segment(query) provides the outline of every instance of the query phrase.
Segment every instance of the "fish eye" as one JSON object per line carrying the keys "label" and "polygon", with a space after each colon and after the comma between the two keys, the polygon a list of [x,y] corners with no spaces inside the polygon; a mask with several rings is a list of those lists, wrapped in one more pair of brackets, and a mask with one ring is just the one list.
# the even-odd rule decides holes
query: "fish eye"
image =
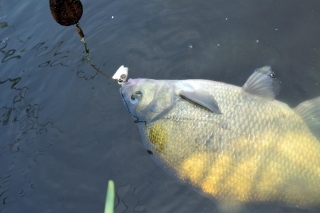
{"label": "fish eye", "polygon": [[131,96],[130,102],[133,104],[135,104],[139,102],[142,98],[142,92],[141,91],[138,91],[134,92]]}

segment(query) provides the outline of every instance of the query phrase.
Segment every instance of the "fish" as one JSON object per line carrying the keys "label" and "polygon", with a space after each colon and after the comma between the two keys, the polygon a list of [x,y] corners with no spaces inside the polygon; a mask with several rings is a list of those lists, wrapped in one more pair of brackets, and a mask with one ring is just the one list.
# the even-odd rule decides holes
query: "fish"
{"label": "fish", "polygon": [[255,70],[242,87],[216,81],[192,79],[188,80],[159,80],[139,78],[131,79],[121,85],[120,92],[124,104],[139,129],[145,148],[157,164],[176,179],[190,186],[198,192],[218,202],[220,212],[240,212],[244,205],[250,203],[271,203],[302,208],[319,208],[320,201],[320,97],[303,102],[294,108],[290,108],[287,104],[274,99],[279,91],[279,82],[270,66],[264,66]]}

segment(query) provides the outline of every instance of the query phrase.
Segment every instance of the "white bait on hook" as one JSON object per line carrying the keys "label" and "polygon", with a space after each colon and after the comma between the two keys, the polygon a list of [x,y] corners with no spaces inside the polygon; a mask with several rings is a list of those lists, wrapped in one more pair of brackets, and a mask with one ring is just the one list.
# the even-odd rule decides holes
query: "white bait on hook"
{"label": "white bait on hook", "polygon": [[112,77],[112,79],[114,79],[118,81],[118,84],[123,85],[121,84],[125,83],[128,75],[128,68],[123,66],[123,64],[116,72]]}

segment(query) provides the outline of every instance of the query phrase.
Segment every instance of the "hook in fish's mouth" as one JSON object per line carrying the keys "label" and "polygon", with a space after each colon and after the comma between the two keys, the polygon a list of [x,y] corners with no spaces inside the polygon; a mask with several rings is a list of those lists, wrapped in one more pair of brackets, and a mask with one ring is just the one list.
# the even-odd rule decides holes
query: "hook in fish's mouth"
{"label": "hook in fish's mouth", "polygon": [[124,94],[121,92],[120,93],[122,97],[122,100],[129,113],[134,121],[134,123],[145,123],[145,124],[148,122],[141,120],[140,120],[138,116],[132,114],[130,110]]}

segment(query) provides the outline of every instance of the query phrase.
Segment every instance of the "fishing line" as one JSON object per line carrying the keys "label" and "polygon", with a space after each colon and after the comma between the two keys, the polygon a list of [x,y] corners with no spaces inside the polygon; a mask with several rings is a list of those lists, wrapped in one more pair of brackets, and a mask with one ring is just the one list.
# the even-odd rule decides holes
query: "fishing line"
{"label": "fishing line", "polygon": [[79,24],[79,20],[81,19],[83,12],[83,8],[82,4],[80,0],[49,0],[51,14],[57,23],[63,26],[67,26],[76,25],[76,29],[81,39],[81,41],[84,45],[87,60],[94,69],[101,74],[110,79],[116,81],[120,84],[125,82],[127,77],[128,69],[122,66],[116,72],[113,77],[106,74],[100,70],[91,62],[91,58],[89,53],[89,49],[88,45],[85,40],[85,36]]}

